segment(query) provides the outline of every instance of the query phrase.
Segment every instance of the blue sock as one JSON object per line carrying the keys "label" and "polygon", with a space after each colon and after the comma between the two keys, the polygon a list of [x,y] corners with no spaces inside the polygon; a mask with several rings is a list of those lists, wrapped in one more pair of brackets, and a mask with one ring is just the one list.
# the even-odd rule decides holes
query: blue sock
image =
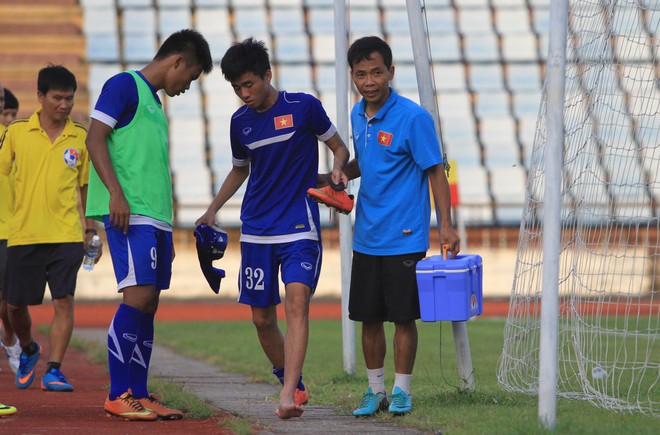
{"label": "blue sock", "polygon": [[284,368],[280,368],[280,369],[273,367],[273,373],[278,379],[279,381],[283,386],[284,382]]}
{"label": "blue sock", "polygon": [[143,316],[138,333],[137,345],[130,362],[130,382],[132,387],[133,395],[138,398],[144,398],[149,396],[147,384],[148,382],[148,372],[153,348],[154,330],[154,314],[145,314]]}
{"label": "blue sock", "polygon": [[138,332],[143,315],[142,311],[125,304],[120,305],[113,319],[108,332],[108,356],[110,379],[110,389],[109,396],[110,400],[114,400],[131,388],[130,379],[130,365],[131,357],[135,349],[138,336]]}
{"label": "blue sock", "polygon": [[[273,368],[273,373],[278,379],[283,386],[284,383],[284,368],[279,369],[274,367]],[[302,374],[302,372],[301,372],[299,380],[297,387],[299,390],[304,391],[305,387],[302,380],[303,379]]]}

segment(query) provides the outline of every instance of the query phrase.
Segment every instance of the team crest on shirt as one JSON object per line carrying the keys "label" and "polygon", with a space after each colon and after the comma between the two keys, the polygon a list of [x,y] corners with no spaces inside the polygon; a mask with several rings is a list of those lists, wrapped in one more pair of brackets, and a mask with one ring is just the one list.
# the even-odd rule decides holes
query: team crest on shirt
{"label": "team crest on shirt", "polygon": [[275,130],[285,129],[287,128],[291,128],[294,126],[293,123],[293,118],[292,114],[288,114],[286,115],[278,116],[274,118],[274,124]]}
{"label": "team crest on shirt", "polygon": [[64,162],[70,167],[75,167],[77,164],[79,160],[79,155],[77,150],[73,148],[69,148],[64,151],[63,159],[64,157]]}
{"label": "team crest on shirt", "polygon": [[391,133],[383,132],[384,131],[379,131],[378,136],[378,143],[385,146],[389,147],[391,143],[393,136]]}
{"label": "team crest on shirt", "polygon": [[252,130],[252,128],[251,127],[247,127],[242,130],[243,135],[246,136],[250,134]]}

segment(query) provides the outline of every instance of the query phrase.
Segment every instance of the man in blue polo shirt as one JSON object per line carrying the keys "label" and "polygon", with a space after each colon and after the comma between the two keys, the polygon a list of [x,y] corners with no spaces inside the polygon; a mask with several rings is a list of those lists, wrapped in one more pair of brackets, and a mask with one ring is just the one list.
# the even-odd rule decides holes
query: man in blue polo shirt
{"label": "man in blue polo shirt", "polygon": [[[349,319],[362,322],[362,344],[367,370],[369,385],[358,408],[354,412],[354,416],[369,416],[386,409],[393,414],[405,414],[412,410],[410,385],[417,347],[416,321],[420,316],[415,264],[425,256],[429,246],[430,207],[429,182],[440,211],[441,243],[448,245],[453,257],[460,249],[460,240],[451,224],[450,207],[450,192],[433,120],[429,113],[417,104],[397,94],[389,85],[395,74],[390,47],[378,37],[372,36],[356,40],[347,51],[352,81],[363,98],[354,107],[351,114],[352,131],[356,158],[347,165],[344,173],[351,179],[361,177],[355,219],[351,284],[349,302]],[[384,360],[386,352],[385,321],[395,324],[394,346],[395,382],[388,402],[384,380]]]}

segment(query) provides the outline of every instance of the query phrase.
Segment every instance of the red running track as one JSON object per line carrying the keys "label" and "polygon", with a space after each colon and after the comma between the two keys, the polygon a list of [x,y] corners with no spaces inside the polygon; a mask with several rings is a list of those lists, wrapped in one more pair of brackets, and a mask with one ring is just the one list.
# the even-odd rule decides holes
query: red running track
{"label": "red running track", "polygon": [[[165,302],[161,302],[156,317],[157,321],[224,321],[251,320],[251,314],[248,306],[232,301],[225,301]],[[116,302],[77,302],[75,308],[75,327],[108,327],[115,313],[120,300]],[[313,301],[310,305],[310,319],[341,319],[341,305],[339,301]],[[29,307],[34,325],[49,324],[52,318],[52,306],[48,304]],[[505,299],[497,301],[484,301],[484,316],[506,317],[509,304]],[[282,303],[278,308],[278,316],[284,319],[284,307]]]}

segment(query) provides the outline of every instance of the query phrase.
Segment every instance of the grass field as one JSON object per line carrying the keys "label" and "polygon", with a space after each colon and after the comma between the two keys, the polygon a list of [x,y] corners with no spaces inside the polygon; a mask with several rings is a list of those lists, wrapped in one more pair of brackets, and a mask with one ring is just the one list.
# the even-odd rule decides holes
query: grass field
{"label": "grass field", "polygon": [[[476,388],[473,393],[460,393],[457,388],[458,382],[450,323],[418,323],[420,340],[412,387],[414,410],[412,414],[396,418],[383,414],[375,418],[393,421],[397,424],[445,434],[513,434],[546,433],[537,429],[537,397],[505,392],[498,387],[496,376],[497,364],[502,349],[504,321],[500,319],[480,318],[468,323],[469,336]],[[270,366],[259,345],[252,322],[212,322],[166,323],[157,323],[156,338],[158,344],[167,345],[182,353],[218,366],[227,371],[248,374],[254,381],[274,383],[278,382],[270,372]],[[304,378],[311,395],[310,405],[332,405],[341,413],[350,413],[359,402],[367,382],[361,351],[358,345],[356,374],[348,375],[343,372],[341,333],[341,320],[315,320],[310,323],[310,341],[304,369]],[[618,414],[595,407],[585,402],[559,399],[557,406],[557,427],[550,433],[569,434],[660,434],[660,420],[642,415]],[[387,388],[391,390],[394,374],[390,344],[385,367]],[[386,333],[390,343],[394,330],[389,324]],[[358,343],[360,328],[357,324]]]}

